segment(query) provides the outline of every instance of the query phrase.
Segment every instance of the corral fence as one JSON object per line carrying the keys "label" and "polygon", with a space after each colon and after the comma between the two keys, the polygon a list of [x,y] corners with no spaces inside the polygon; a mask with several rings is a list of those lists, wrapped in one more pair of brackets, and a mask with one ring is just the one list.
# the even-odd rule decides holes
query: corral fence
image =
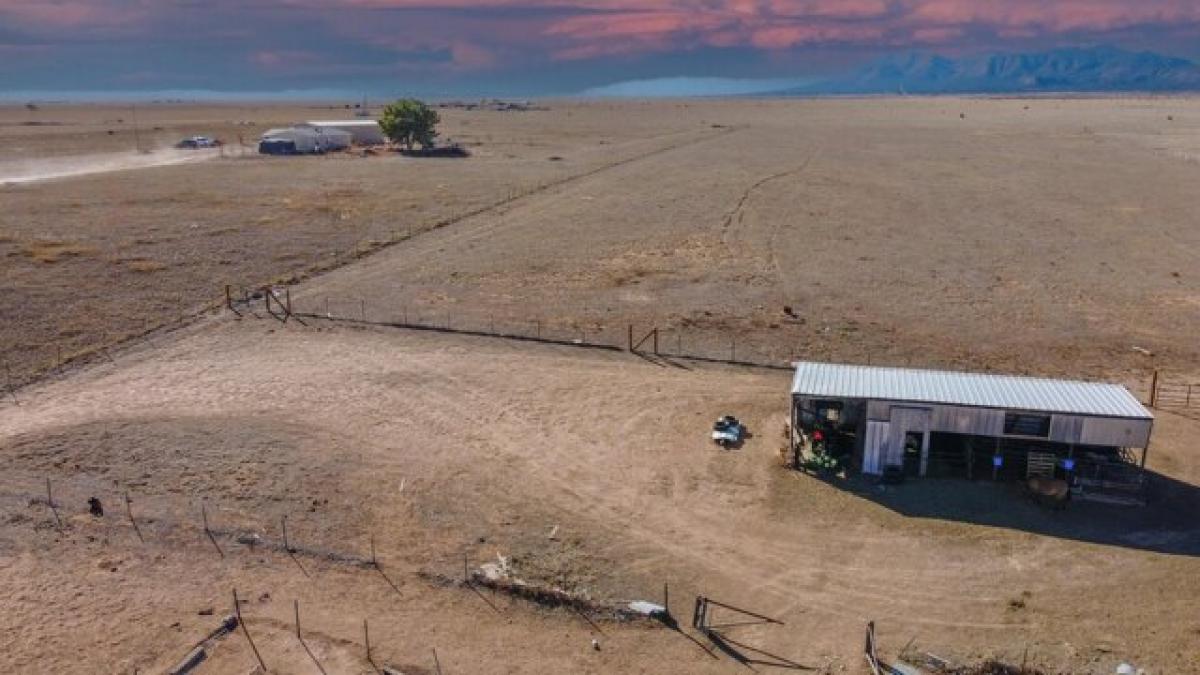
{"label": "corral fence", "polygon": [[461,307],[435,307],[419,304],[383,304],[360,297],[319,296],[293,299],[286,286],[251,289],[226,287],[226,308],[239,315],[298,322],[304,325],[317,321],[493,338],[632,353],[664,366],[680,361],[703,362],[787,371],[799,352],[781,347],[778,341],[763,335],[757,340],[743,332],[696,327],[648,328],[618,323],[577,318],[513,316]]}
{"label": "corral fence", "polygon": [[1180,380],[1170,380],[1155,370],[1152,380],[1150,403],[1151,408],[1166,409],[1200,409],[1200,383],[1191,383]]}

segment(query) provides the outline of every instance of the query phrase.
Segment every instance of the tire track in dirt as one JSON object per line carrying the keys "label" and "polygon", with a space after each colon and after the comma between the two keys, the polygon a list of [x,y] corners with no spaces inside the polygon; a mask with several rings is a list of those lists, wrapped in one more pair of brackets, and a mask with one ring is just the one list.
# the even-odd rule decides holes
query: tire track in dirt
{"label": "tire track in dirt", "polygon": [[735,206],[726,216],[722,224],[722,230],[726,231],[732,226],[735,216],[740,223],[746,205],[753,193],[769,183],[805,171],[819,153],[819,148],[815,148],[800,165],[794,168],[773,174],[760,179],[748,187],[742,194]]}
{"label": "tire track in dirt", "polygon": [[[386,242],[364,253],[353,261],[309,275],[305,280],[315,281],[332,273],[352,267],[358,262],[383,251],[403,245],[406,252],[418,254],[431,252],[437,248],[475,238],[485,237],[504,225],[497,220],[489,220],[469,228],[454,228],[454,232],[448,232],[449,228],[510,207],[528,202],[564,187],[584,181],[597,175],[690,147],[719,139],[741,131],[747,127],[725,127],[715,133],[705,133],[695,138],[661,147],[613,162],[539,186],[529,191],[493,203],[440,222],[433,227],[396,241]],[[309,287],[297,293],[297,297],[305,297],[312,291]]]}
{"label": "tire track in dirt", "polygon": [[[897,595],[892,570],[845,560],[838,562],[838,569],[853,576],[851,583],[825,579],[818,590],[800,591],[813,580],[807,572],[829,562],[809,548],[740,535],[729,538],[696,537],[699,532],[720,532],[721,514],[689,509],[689,527],[660,521],[653,511],[632,512],[619,483],[613,477],[603,446],[568,430],[556,429],[567,438],[531,447],[532,452],[516,454],[542,484],[564,493],[568,500],[553,500],[591,528],[604,531],[608,540],[640,542],[634,546],[641,558],[651,551],[665,551],[649,557],[695,566],[729,578],[760,578],[753,588],[776,601],[817,611],[851,622],[862,620],[869,613],[877,618],[905,617],[909,622],[934,627],[956,626],[992,630],[1014,630],[1022,626],[1005,623],[962,620],[962,597],[926,590]],[[449,374],[444,385],[438,385],[435,409],[457,409],[470,424],[487,423],[495,436],[531,435],[543,422],[535,417],[522,414],[514,407],[506,407],[507,418],[500,419],[499,399],[474,392],[469,381]],[[906,611],[891,612],[881,609],[894,604],[898,597],[923,608],[916,620]],[[834,535],[847,547],[865,542],[861,537]],[[770,569],[784,570],[764,579],[758,575]],[[979,612],[986,609],[985,598],[976,598]],[[570,474],[586,475],[587,481],[571,480]],[[864,604],[875,608],[870,613],[855,608]],[[944,617],[942,609],[952,605],[955,609]],[[955,582],[975,584],[957,575]],[[570,452],[554,452],[560,448],[570,448]],[[488,444],[501,449],[504,444]]]}

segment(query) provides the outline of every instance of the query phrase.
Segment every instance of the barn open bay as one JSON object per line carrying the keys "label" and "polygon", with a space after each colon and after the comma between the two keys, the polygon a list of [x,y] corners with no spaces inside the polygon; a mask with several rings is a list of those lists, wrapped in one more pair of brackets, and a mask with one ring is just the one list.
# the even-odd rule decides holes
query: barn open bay
{"label": "barn open bay", "polygon": [[[445,111],[445,134],[471,147],[471,159],[419,161],[394,157],[234,158],[3,188],[6,312],[4,355],[31,379],[56,365],[49,344],[109,345],[109,355],[18,389],[0,414],[0,442],[11,470],[4,475],[4,587],[18,589],[3,652],[12,670],[71,663],[73,648],[87,647],[96,671],[165,668],[212,626],[197,610],[226,607],[232,585],[253,599],[246,616],[272,669],[290,673],[312,665],[291,634],[292,598],[300,598],[312,648],[331,671],[366,671],[360,623],[367,616],[381,654],[420,673],[434,644],[448,672],[727,672],[729,668],[677,634],[648,625],[605,623],[600,652],[587,646],[595,630],[573,614],[494,597],[495,609],[466,589],[437,581],[502,556],[524,577],[609,603],[658,598],[668,581],[678,616],[696,593],[770,612],[788,627],[752,627],[738,639],[811,667],[854,671],[861,662],[862,625],[873,618],[893,653],[915,635],[925,649],[966,662],[992,656],[1075,672],[1107,671],[1120,658],[1163,672],[1187,672],[1196,664],[1197,532],[1188,520],[1200,471],[1194,452],[1200,421],[1168,411],[1157,415],[1150,465],[1167,490],[1155,504],[1134,511],[1091,506],[1047,514],[1000,485],[962,483],[934,493],[887,494],[788,473],[777,460],[789,392],[787,374],[697,363],[678,368],[621,353],[454,336],[214,313],[195,316],[223,290],[295,277],[290,299],[303,312],[487,329],[493,325],[622,344],[630,324],[694,351],[784,364],[789,358],[942,366],[1120,381],[1144,397],[1153,369],[1188,382],[1200,373],[1195,183],[1200,176],[1200,105],[1193,99],[996,100],[950,99],[559,103],[531,112]],[[142,112],[146,125],[199,133],[317,116],[307,109],[213,107]],[[705,436],[712,417],[735,410],[755,433],[737,453],[717,453]],[[118,517],[123,492],[132,491],[146,542],[118,518],[91,519],[79,506],[97,494]],[[308,557],[236,543],[241,532],[277,539],[283,514]],[[225,638],[205,668],[243,673],[254,660],[243,641]],[[61,147],[63,127],[16,128],[27,147]],[[202,501],[223,533],[221,557],[195,522]],[[114,337],[179,320],[188,327],[119,345]],[[67,524],[61,531],[39,497],[49,476]],[[374,536],[386,575],[337,560],[365,556]],[[79,145],[112,143],[99,122],[80,123]],[[101,616],[124,627],[111,633],[90,625]]]}

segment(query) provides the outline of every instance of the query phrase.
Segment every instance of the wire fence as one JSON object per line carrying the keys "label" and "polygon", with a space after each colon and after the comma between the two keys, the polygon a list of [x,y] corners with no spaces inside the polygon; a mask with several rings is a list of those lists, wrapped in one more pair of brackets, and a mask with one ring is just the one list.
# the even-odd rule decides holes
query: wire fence
{"label": "wire fence", "polygon": [[271,316],[282,321],[293,320],[301,322],[322,321],[533,342],[634,353],[651,359],[705,362],[788,371],[801,352],[782,345],[778,332],[756,336],[751,330],[707,329],[698,326],[662,328],[580,318],[516,316],[455,306],[433,306],[419,303],[395,305],[370,302],[365,297],[323,296],[292,300],[288,287],[270,287],[255,291],[230,289],[227,294],[229,309],[238,313],[248,312],[257,316]]}
{"label": "wire fence", "polygon": [[[382,551],[404,550],[403,542],[387,539],[388,527],[376,532],[355,526],[355,543],[348,543],[344,527],[336,527],[336,538],[319,522],[338,517],[350,523],[364,523],[363,512],[312,515],[301,509],[272,521],[261,520],[262,512],[220,508],[220,502],[199,495],[171,496],[187,489],[158,483],[153,494],[144,494],[114,487],[110,481],[80,475],[69,481],[23,472],[12,477],[0,495],[0,510],[9,526],[25,526],[37,531],[53,531],[60,535],[59,542],[90,541],[97,528],[104,528],[106,542],[135,549],[145,547],[194,548],[197,556],[206,555],[223,562],[239,559],[258,567],[268,555],[282,568],[291,567],[308,579],[329,569],[361,574],[360,583],[378,585],[380,592],[406,597],[401,590],[414,574],[430,590],[461,588],[470,591],[493,611],[502,612],[502,606],[480,594],[482,574],[473,562],[472,546],[467,543],[460,556],[435,556],[414,573],[410,568],[413,555],[405,553],[402,561],[392,562]],[[243,616],[236,589],[232,589],[234,601],[223,626],[181,656],[180,666],[168,672],[188,672],[207,657],[196,655],[196,649],[211,648],[213,640],[241,628],[265,673],[268,665],[249,635],[262,616]],[[442,672],[437,655],[401,659],[394,649],[372,647],[368,625],[364,618],[362,636],[337,636],[337,641],[362,646],[364,661],[380,672],[392,656],[400,664],[429,659],[429,667],[421,672]],[[294,602],[295,634],[317,669],[326,672],[318,655],[306,648],[298,600]],[[571,610],[577,613],[593,613],[596,621],[608,616],[603,605],[583,603]],[[345,614],[347,609],[339,602],[337,612]],[[521,598],[512,594],[510,606]]]}

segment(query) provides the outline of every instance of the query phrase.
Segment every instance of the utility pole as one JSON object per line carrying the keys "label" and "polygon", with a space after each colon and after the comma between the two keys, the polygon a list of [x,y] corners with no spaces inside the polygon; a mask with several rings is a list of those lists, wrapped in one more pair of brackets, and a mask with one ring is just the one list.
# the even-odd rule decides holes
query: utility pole
{"label": "utility pole", "polygon": [[140,139],[140,135],[138,127],[136,108],[136,104],[131,104],[132,116],[133,129],[135,140],[135,149],[137,153],[141,154]]}

